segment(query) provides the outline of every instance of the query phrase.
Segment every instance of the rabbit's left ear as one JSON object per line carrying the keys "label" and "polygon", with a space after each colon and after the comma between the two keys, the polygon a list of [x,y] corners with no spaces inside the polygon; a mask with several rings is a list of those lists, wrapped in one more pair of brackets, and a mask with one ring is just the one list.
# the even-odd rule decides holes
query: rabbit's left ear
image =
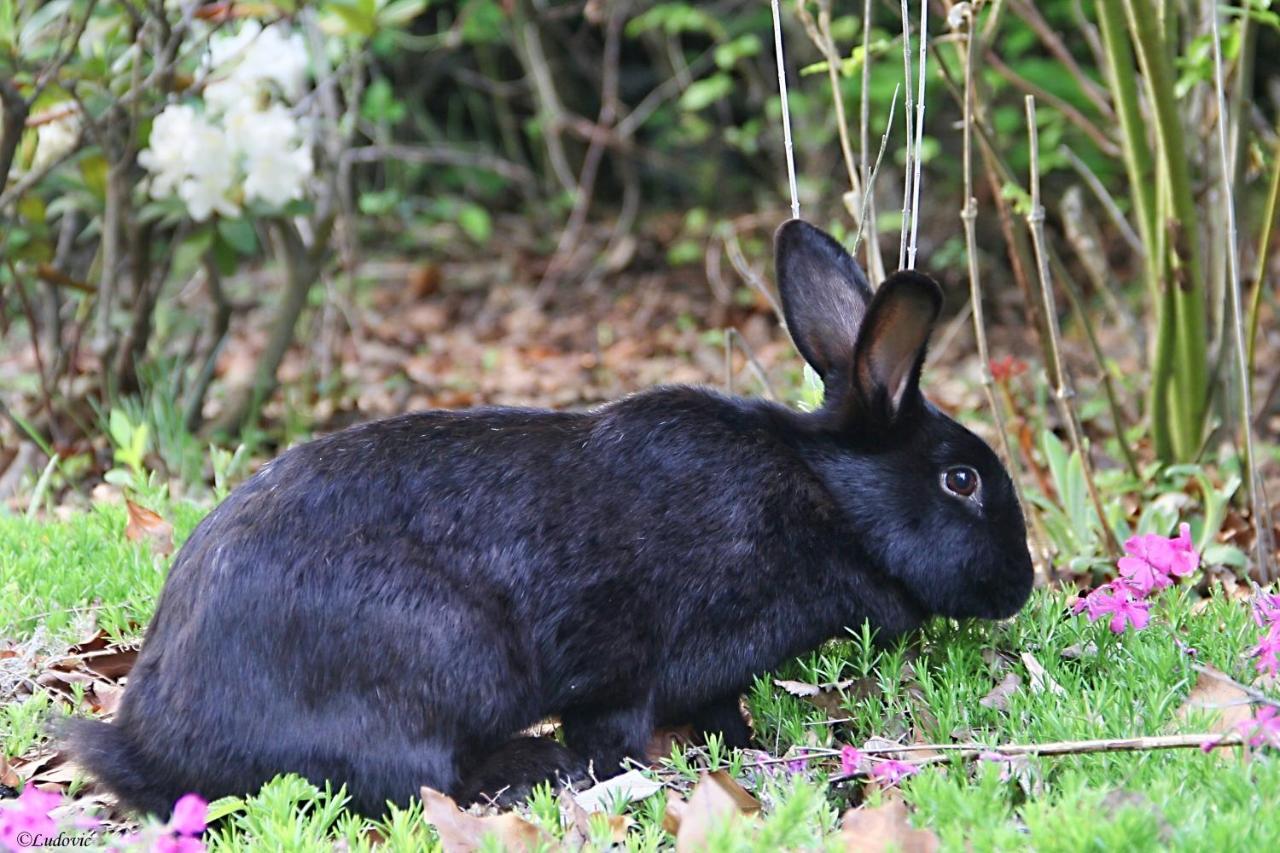
{"label": "rabbit's left ear", "polygon": [[900,415],[920,403],[919,381],[929,338],[942,308],[941,287],[927,275],[903,269],[890,276],[876,292],[860,329],[854,354],[853,384],[864,415],[887,425],[897,422]]}

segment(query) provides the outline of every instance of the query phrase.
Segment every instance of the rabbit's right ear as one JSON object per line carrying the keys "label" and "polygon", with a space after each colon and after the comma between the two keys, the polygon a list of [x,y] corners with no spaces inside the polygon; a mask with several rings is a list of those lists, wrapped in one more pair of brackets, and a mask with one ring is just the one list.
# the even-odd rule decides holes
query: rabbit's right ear
{"label": "rabbit's right ear", "polygon": [[834,379],[846,384],[851,374],[855,344],[872,295],[867,278],[857,263],[833,237],[798,218],[782,224],[776,235],[776,273],[785,319],[792,338],[803,357],[823,379],[830,396]]}

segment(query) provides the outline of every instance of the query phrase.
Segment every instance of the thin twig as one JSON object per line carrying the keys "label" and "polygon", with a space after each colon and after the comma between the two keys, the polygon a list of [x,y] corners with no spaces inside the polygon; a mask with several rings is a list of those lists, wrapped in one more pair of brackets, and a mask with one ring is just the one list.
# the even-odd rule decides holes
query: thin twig
{"label": "thin twig", "polygon": [[743,353],[748,365],[763,388],[766,398],[772,400],[777,399],[774,389],[763,367],[758,360],[754,351],[741,333],[735,327],[726,327],[725,332],[726,360],[726,386],[729,393],[733,393],[732,347],[735,341]]}
{"label": "thin twig", "polygon": [[922,159],[921,155],[923,138],[926,88],[926,60],[928,48],[927,16],[928,10],[928,0],[921,0],[919,61],[914,148],[915,152],[914,169],[911,184],[912,199],[911,204],[912,213],[910,234],[907,253],[907,269],[914,269],[917,250]]}
{"label": "thin twig", "polygon": [[[874,282],[881,282],[885,276],[884,262],[880,248],[874,187],[874,172],[869,169],[870,120],[870,37],[873,12],[872,0],[864,0],[863,29],[862,38],[863,56],[860,101],[860,157],[864,191],[863,212],[859,219],[859,231],[863,231],[865,222],[871,237],[867,245],[867,256],[868,270]],[[887,143],[888,132],[892,125],[892,110],[897,97],[896,87],[889,121],[884,139]],[[877,172],[881,160],[877,156],[876,167]],[[881,156],[885,149],[882,141]]]}
{"label": "thin twig", "polygon": [[[976,231],[977,204],[972,185],[972,143],[976,94],[974,82],[975,22],[974,12],[971,6],[966,15],[963,112],[963,174],[964,198],[961,216],[964,225],[973,327],[978,348],[983,388],[996,426],[997,434],[1005,464],[1010,468],[1017,498],[1028,514],[1036,510],[1024,495],[1019,474],[1019,465],[1011,446],[1003,409],[996,396],[983,310],[983,296],[977,250]],[[1052,566],[1048,552],[1043,541],[1036,541],[1037,549],[1046,567]],[[1038,525],[1033,525],[1038,540]]]}
{"label": "thin twig", "polygon": [[905,266],[907,241],[910,224],[910,208],[914,134],[912,108],[912,87],[910,21],[907,0],[901,0],[901,9],[903,40],[905,98],[906,144],[905,148],[903,200],[898,263],[899,270]]}
{"label": "thin twig", "polygon": [[1058,151],[1066,157],[1073,168],[1094,194],[1135,254],[1140,258],[1145,258],[1146,251],[1144,245],[1113,197],[1090,167],[1066,144],[1059,146]]}
{"label": "thin twig", "polygon": [[1271,565],[1271,513],[1264,494],[1253,441],[1251,376],[1246,353],[1243,312],[1238,264],[1238,236],[1227,139],[1227,110],[1223,80],[1223,65],[1217,5],[1210,8],[1215,68],[1215,89],[1218,111],[1217,122],[1220,162],[1227,213],[1228,246],[1227,253],[1234,352],[1240,387],[1239,414],[1245,457],[1243,467],[1246,477],[1255,529],[1255,546],[1259,580],[1265,584],[1275,578]]}
{"label": "thin twig", "polygon": [[1029,139],[1031,208],[1026,217],[1031,235],[1045,316],[1050,354],[1050,374],[1060,414],[1068,431],[1073,448],[1079,456],[1085,481],[1101,527],[1108,552],[1113,557],[1120,556],[1121,550],[1105,514],[1105,510],[1096,483],[1089,451],[1085,445],[1077,414],[1070,401],[1073,394],[1067,379],[1067,373],[1061,353],[1060,338],[1061,334],[1052,293],[1049,260],[1044,231],[1044,209],[1041,202],[1039,169],[1038,134],[1034,96],[1028,95],[1025,100]]}
{"label": "thin twig", "polygon": [[793,219],[798,219],[800,214],[789,109],[779,5],[779,0],[771,0],[775,45],[775,52],[783,127],[785,152],[791,203],[791,214]]}
{"label": "thin twig", "polygon": [[875,230],[874,199],[875,184],[892,129],[894,113],[900,88],[896,84],[890,107],[888,119],[875,162],[865,185],[866,189],[863,199],[863,210],[859,220],[859,225],[851,251],[855,255],[869,223],[871,227],[869,241],[877,243],[875,255],[881,266],[881,274],[877,282],[883,279],[883,263],[878,246],[878,235]]}
{"label": "thin twig", "polygon": [[1232,686],[1249,696],[1254,702],[1280,707],[1280,700],[1272,697],[1262,691],[1238,681],[1221,671],[1201,664],[1193,663],[1191,668],[1200,673]]}

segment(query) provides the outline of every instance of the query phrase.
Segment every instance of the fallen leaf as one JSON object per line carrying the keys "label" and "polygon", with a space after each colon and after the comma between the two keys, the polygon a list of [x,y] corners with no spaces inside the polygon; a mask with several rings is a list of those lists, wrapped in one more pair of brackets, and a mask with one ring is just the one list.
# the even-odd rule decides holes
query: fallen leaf
{"label": "fallen leaf", "polygon": [[1010,699],[1022,684],[1022,680],[1016,673],[1010,672],[987,694],[978,702],[982,706],[1004,712],[1008,712]]}
{"label": "fallen leaf", "polygon": [[128,521],[125,531],[126,538],[133,542],[143,541],[149,543],[152,553],[159,556],[166,556],[173,553],[173,526],[155,512],[126,499],[126,506],[128,514]]}
{"label": "fallen leaf", "polygon": [[775,679],[774,684],[792,695],[806,699],[811,703],[828,714],[837,715],[842,713],[847,690],[857,697],[869,695],[870,691],[867,683],[874,684],[868,679],[850,679],[824,684],[812,684],[791,680]]}
{"label": "fallen leaf", "polygon": [[634,821],[628,816],[623,814],[607,814],[602,812],[588,813],[567,789],[560,792],[561,816],[567,819],[568,830],[564,838],[563,846],[572,850],[585,849],[593,838],[592,823],[604,820],[607,824],[611,844],[623,844],[627,833]]}
{"label": "fallen leaf", "polygon": [[647,777],[639,770],[632,770],[598,783],[592,787],[574,796],[576,803],[588,814],[603,811],[612,811],[614,804],[621,800],[633,803],[643,800],[654,794],[662,788],[661,783]]}
{"label": "fallen leaf", "polygon": [[422,787],[421,794],[424,805],[424,820],[437,830],[444,853],[468,853],[481,848],[484,839],[491,835],[501,849],[512,851],[531,851],[549,844],[551,840],[543,830],[513,812],[494,816],[476,816],[460,810],[453,799],[428,787]]}
{"label": "fallen leaf", "polygon": [[1209,719],[1208,731],[1220,734],[1233,731],[1238,724],[1252,717],[1251,697],[1227,676],[1216,669],[1207,666],[1199,675],[1188,696],[1176,714],[1177,719],[1184,722],[1194,715],[1207,715]]}
{"label": "fallen leaf", "polygon": [[670,757],[673,747],[677,744],[688,746],[694,743],[692,726],[686,725],[675,727],[662,727],[654,730],[646,747],[646,759],[652,764],[657,764],[663,759]]}
{"label": "fallen leaf", "polygon": [[673,836],[678,835],[683,820],[688,811],[688,801],[678,796],[670,796],[667,800],[662,823],[663,830]]}
{"label": "fallen leaf", "polygon": [[1065,695],[1066,691],[1047,671],[1034,655],[1028,652],[1022,652],[1020,657],[1027,669],[1030,680],[1030,688],[1034,693],[1049,692],[1055,695]]}
{"label": "fallen leaf", "polygon": [[743,788],[724,771],[717,771],[710,774],[704,774],[696,785],[680,820],[676,840],[677,853],[701,850],[712,830],[728,821],[736,820],[760,811],[761,803]]}
{"label": "fallen leaf", "polygon": [[893,799],[878,807],[851,809],[845,812],[842,819],[841,837],[845,850],[860,853],[877,853],[894,850],[904,853],[932,853],[939,848],[939,840],[931,830],[913,828],[909,823],[905,804],[900,799]]}
{"label": "fallen leaf", "polygon": [[16,789],[21,785],[21,780],[16,771],[10,765],[3,752],[0,752],[0,786],[4,786],[12,789]]}

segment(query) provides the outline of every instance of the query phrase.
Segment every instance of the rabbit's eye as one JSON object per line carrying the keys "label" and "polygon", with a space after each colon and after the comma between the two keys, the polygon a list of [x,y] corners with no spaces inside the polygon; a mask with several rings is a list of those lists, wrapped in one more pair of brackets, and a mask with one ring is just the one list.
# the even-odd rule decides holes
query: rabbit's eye
{"label": "rabbit's eye", "polygon": [[959,497],[967,498],[972,496],[977,492],[980,482],[978,473],[970,466],[955,466],[946,470],[943,477],[943,485],[946,490]]}

